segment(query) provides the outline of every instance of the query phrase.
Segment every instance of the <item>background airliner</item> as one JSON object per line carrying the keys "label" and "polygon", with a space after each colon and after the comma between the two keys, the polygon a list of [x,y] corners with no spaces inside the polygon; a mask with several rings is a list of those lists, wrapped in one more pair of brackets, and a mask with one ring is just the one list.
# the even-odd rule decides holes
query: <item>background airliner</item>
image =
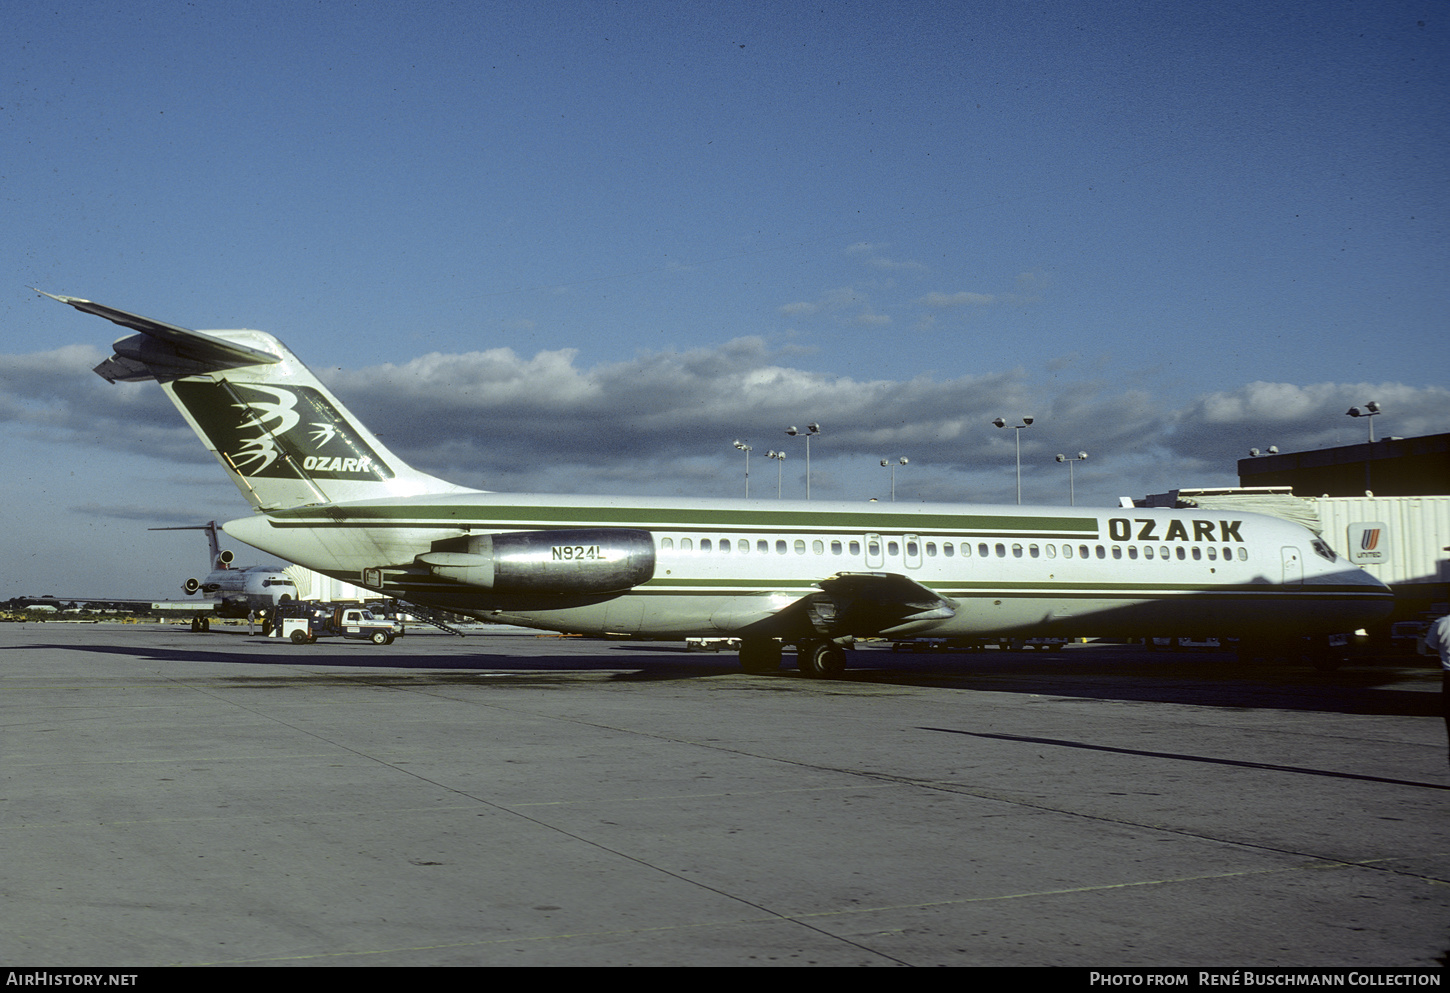
{"label": "background airliner", "polygon": [[[205,532],[208,540],[210,570],[203,579],[189,578],[181,586],[187,594],[201,594],[204,598],[215,601],[212,612],[221,617],[245,618],[254,613],[260,615],[282,603],[299,598],[296,584],[279,565],[233,566],[234,553],[220,548],[218,522],[212,521],[205,525],[158,528],[149,530],[200,530]],[[193,622],[193,630],[208,630],[207,616],[199,613]]]}
{"label": "background airliner", "polygon": [[1284,642],[1356,630],[1389,615],[1393,597],[1386,586],[1340,557],[1312,531],[1273,517],[1195,511],[960,505],[891,506],[837,502],[770,502],[501,494],[463,488],[413,469],[382,445],[279,340],[258,330],[193,331],[70,296],[52,298],[140,333],[115,341],[113,356],[95,369],[110,382],[156,380],[257,511],[253,517],[225,523],[225,532],[250,545],[387,597],[484,619],[559,631],[666,639],[705,636],[740,638],[742,666],[753,673],[779,668],[783,645],[794,645],[799,669],[811,675],[837,675],[846,665],[844,646],[861,637],[1164,636],[1207,633]]}
{"label": "background airliner", "polygon": [[[211,604],[202,604],[192,620],[192,631],[209,631],[209,617],[246,618],[254,612],[260,617],[280,604],[298,598],[297,586],[281,565],[233,566],[233,552],[220,548],[217,523],[213,521],[205,525],[151,528],[155,531],[197,530],[206,531],[209,545],[208,570],[203,579],[187,578],[180,588],[189,595],[199,594]],[[90,603],[147,610],[156,601],[112,596],[64,596],[48,595],[40,597],[20,597],[15,602],[43,605]]]}

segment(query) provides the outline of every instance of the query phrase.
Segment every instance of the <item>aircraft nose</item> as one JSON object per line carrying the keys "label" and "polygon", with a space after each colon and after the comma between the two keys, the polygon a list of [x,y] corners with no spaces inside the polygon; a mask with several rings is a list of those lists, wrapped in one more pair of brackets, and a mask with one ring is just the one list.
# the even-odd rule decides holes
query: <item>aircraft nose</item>
{"label": "aircraft nose", "polygon": [[1344,620],[1355,628],[1384,620],[1393,612],[1395,596],[1392,589],[1378,578],[1363,569],[1340,560],[1335,569],[1329,570],[1312,580],[1313,585],[1331,588],[1342,595],[1344,603]]}

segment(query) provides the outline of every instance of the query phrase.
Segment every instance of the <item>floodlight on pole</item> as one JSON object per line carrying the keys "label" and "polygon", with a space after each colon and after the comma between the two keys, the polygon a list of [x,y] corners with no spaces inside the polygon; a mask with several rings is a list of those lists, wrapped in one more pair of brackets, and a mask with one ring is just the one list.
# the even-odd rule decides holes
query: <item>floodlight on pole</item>
{"label": "floodlight on pole", "polygon": [[754,449],[737,438],[733,443],[733,447],[745,453],[745,498],[749,499],[749,454]]}
{"label": "floodlight on pole", "polygon": [[778,461],[778,489],[777,496],[779,500],[781,496],[781,484],[783,469],[783,462],[787,455],[782,451],[771,450],[767,452],[765,457]]}
{"label": "floodlight on pole", "polygon": [[1059,463],[1065,463],[1069,465],[1070,487],[1070,506],[1075,506],[1075,491],[1073,475],[1074,467],[1074,462],[1088,459],[1088,453],[1081,451],[1074,457],[1070,457],[1059,454],[1055,456],[1055,461]]}
{"label": "floodlight on pole", "polygon": [[894,480],[895,468],[899,465],[904,466],[908,464],[908,458],[902,457],[894,462],[884,459],[879,462],[882,467],[889,467],[891,471],[891,501],[895,502],[895,485]]}
{"label": "floodlight on pole", "polygon": [[786,433],[791,437],[803,436],[806,441],[806,497],[808,501],[811,497],[811,490],[810,483],[811,479],[810,464],[810,438],[822,432],[819,423],[812,422],[805,427],[804,431],[800,431],[794,426],[787,428]]}
{"label": "floodlight on pole", "polygon": [[1368,434],[1368,439],[1371,444],[1375,441],[1372,417],[1384,412],[1381,406],[1377,401],[1370,401],[1364,405],[1352,407],[1346,412],[1347,416],[1368,418],[1369,429]]}
{"label": "floodlight on pole", "polygon": [[[1021,425],[1013,425],[1016,442],[1017,505],[1021,505],[1021,468],[1020,445],[1020,431],[1033,423],[1035,417],[1023,416]],[[1008,427],[1007,422],[999,416],[991,422],[998,428]]]}

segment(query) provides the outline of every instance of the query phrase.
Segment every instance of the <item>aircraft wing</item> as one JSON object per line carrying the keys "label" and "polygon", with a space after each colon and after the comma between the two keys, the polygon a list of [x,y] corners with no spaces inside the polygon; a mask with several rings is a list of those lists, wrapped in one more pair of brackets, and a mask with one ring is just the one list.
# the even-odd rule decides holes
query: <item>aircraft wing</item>
{"label": "aircraft wing", "polygon": [[171,602],[166,598],[157,598],[143,599],[107,596],[67,596],[46,595],[42,596],[21,596],[15,597],[6,602],[15,607],[50,606],[60,608],[67,605],[78,606],[88,604],[97,604],[143,608],[148,608],[155,602]]}
{"label": "aircraft wing", "polygon": [[848,633],[865,635],[886,633],[904,624],[945,620],[955,616],[955,604],[906,576],[889,573],[840,573],[820,583],[823,591],[836,606],[837,624],[851,629]]}
{"label": "aircraft wing", "polygon": [[914,632],[955,616],[955,604],[906,576],[892,573],[846,573],[835,574],[817,584],[821,591],[801,598],[760,624],[752,625],[752,633],[781,637],[871,637],[908,629]]}
{"label": "aircraft wing", "polygon": [[51,294],[35,289],[38,293],[142,334],[115,341],[116,355],[96,367],[95,371],[110,382],[123,381],[130,382],[164,378],[171,379],[213,370],[280,362],[277,356],[204,333],[168,324],[79,298]]}

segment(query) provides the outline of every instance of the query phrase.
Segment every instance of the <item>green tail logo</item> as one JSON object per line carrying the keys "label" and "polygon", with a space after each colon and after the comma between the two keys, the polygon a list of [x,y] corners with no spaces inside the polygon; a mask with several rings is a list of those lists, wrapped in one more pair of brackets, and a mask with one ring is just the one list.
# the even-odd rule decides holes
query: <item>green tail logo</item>
{"label": "green tail logo", "polygon": [[394,473],[320,392],[309,387],[267,385],[229,381],[180,380],[171,385],[174,393],[219,453],[242,476],[254,478],[299,478],[378,481],[392,480]]}

